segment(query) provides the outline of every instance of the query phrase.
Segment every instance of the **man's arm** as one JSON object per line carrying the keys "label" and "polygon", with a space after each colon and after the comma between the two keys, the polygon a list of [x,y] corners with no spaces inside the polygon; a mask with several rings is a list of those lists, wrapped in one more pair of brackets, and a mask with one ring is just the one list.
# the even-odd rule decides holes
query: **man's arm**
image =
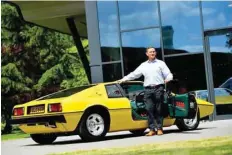
{"label": "man's arm", "polygon": [[120,81],[122,82],[136,79],[142,76],[142,64],[138,67],[132,72],[126,76],[123,77]]}
{"label": "man's arm", "polygon": [[165,83],[169,82],[169,81],[173,80],[173,75],[168,67],[165,62],[163,62],[162,67],[162,75],[163,73]]}

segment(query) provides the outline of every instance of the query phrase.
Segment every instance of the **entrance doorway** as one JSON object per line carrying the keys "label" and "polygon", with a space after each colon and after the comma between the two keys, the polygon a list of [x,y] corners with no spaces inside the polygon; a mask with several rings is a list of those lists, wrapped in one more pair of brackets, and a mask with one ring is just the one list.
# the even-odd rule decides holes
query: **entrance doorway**
{"label": "entrance doorway", "polygon": [[219,119],[232,118],[232,28],[224,28],[226,29],[221,29],[206,31],[204,32],[205,38],[204,36],[206,48],[205,49],[205,61],[207,76],[207,80],[208,90],[207,97],[208,101],[209,101],[215,104],[215,110],[212,119]]}

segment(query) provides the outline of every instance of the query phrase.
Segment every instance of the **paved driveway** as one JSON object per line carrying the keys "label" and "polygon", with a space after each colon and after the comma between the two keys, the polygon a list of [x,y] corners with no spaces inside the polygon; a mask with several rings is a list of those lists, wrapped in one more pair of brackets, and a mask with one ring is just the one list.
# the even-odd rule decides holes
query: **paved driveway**
{"label": "paved driveway", "polygon": [[51,145],[44,145],[42,146],[35,143],[29,138],[14,140],[6,141],[2,142],[2,155],[42,155],[51,153],[68,152],[78,150],[84,150],[95,149],[119,147],[133,146],[143,144],[147,144],[152,143],[174,141],[187,140],[191,140],[203,138],[211,138],[211,137],[232,135],[232,120],[222,120],[218,121],[201,123],[198,129],[193,131],[183,132],[179,132],[175,126],[164,129],[165,135],[161,136],[145,137],[146,136],[135,137],[128,132],[124,132],[110,133],[103,141],[97,142],[86,143],[82,142],[78,136],[60,137]]}

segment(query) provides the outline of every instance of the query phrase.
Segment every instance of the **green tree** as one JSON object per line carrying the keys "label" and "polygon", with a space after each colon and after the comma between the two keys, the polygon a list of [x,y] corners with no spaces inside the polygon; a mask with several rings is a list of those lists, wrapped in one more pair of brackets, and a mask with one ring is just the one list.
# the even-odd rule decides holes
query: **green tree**
{"label": "green tree", "polygon": [[10,133],[12,128],[9,122],[11,111],[14,105],[20,103],[20,100],[18,94],[28,92],[31,90],[30,87],[31,84],[32,86],[32,82],[30,78],[26,77],[18,70],[17,66],[13,63],[8,63],[8,64],[2,67],[1,80],[1,95],[2,105],[1,103],[2,117],[6,121],[6,125],[2,133]]}
{"label": "green tree", "polygon": [[[6,120],[6,126],[4,130],[5,133],[9,133],[11,129],[8,119],[9,120],[13,105],[23,103],[46,94],[59,90],[61,88],[69,88],[89,83],[88,81],[74,45],[71,36],[63,34],[36,26],[28,24],[21,20],[15,8],[8,4],[1,2],[2,6],[1,7],[2,16],[1,21],[2,22],[1,27],[2,28],[1,35],[1,48],[2,80],[1,78],[2,87],[1,91],[2,95],[2,119]],[[87,55],[88,53],[88,40],[83,40]]]}

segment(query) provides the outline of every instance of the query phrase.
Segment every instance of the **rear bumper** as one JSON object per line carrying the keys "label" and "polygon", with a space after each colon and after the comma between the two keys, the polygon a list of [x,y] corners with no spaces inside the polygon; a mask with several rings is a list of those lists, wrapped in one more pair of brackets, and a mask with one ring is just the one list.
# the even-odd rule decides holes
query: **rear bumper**
{"label": "rear bumper", "polygon": [[11,123],[14,124],[19,124],[19,128],[24,132],[30,134],[50,133],[62,133],[71,132],[75,131],[83,113],[81,112],[75,112],[73,113],[67,113],[52,115],[35,116],[27,117],[16,118],[12,118]]}
{"label": "rear bumper", "polygon": [[28,124],[43,123],[66,123],[66,120],[64,116],[62,115],[58,115],[54,116],[49,116],[37,117],[25,118],[11,119],[11,124]]}

